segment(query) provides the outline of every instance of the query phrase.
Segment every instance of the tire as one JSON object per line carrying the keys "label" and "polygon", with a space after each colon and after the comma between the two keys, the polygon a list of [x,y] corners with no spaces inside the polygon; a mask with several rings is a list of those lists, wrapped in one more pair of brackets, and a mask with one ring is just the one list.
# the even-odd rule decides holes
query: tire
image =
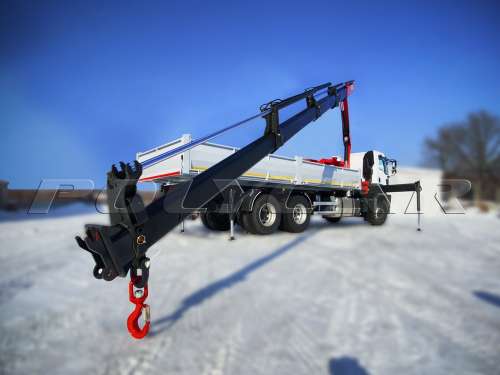
{"label": "tire", "polygon": [[299,233],[304,231],[309,226],[311,214],[311,210],[309,200],[305,197],[301,195],[295,195],[289,198],[283,213],[280,228],[281,230],[293,233]]}
{"label": "tire", "polygon": [[229,214],[218,213],[211,211],[207,211],[200,214],[201,220],[205,227],[211,230],[220,231],[226,231],[230,229],[230,221]]}
{"label": "tire", "polygon": [[341,216],[337,217],[331,217],[323,216],[324,219],[331,223],[337,223],[341,220]]}
{"label": "tire", "polygon": [[390,205],[388,201],[385,197],[378,197],[376,206],[369,208],[367,215],[367,221],[372,225],[378,226],[384,224],[387,219],[388,215],[390,211]]}
{"label": "tire", "polygon": [[256,234],[255,228],[252,226],[250,216],[251,216],[251,212],[241,212],[239,216],[240,225],[244,228],[243,229],[249,233]]}
{"label": "tire", "polygon": [[253,206],[253,210],[250,212],[242,214],[242,223],[244,228],[249,232],[254,234],[265,235],[275,232],[280,225],[281,221],[281,211],[282,213],[281,205],[277,199],[273,196],[268,194],[263,194],[256,199]]}

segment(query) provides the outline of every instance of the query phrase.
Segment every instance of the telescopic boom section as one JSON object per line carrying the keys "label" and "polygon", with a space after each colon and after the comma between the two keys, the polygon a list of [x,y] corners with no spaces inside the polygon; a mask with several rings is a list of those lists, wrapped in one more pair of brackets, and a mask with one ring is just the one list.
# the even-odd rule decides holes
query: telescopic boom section
{"label": "telescopic boom section", "polygon": [[[95,261],[94,274],[96,278],[109,281],[119,276],[125,277],[130,269],[135,275],[140,268],[143,277],[137,278],[137,287],[141,287],[147,282],[149,265],[146,250],[179,224],[186,216],[203,207],[240,176],[270,153],[274,152],[302,129],[331,109],[342,104],[342,113],[344,140],[348,156],[350,148],[347,100],[354,81],[350,81],[336,85],[329,83],[311,88],[302,93],[283,100],[275,100],[260,107],[262,116],[266,121],[266,129],[262,136],[192,179],[191,181],[178,184],[166,194],[145,207],[140,197],[136,192],[136,184],[142,173],[142,165],[135,160],[134,167],[120,162],[120,171],[114,166],[108,174],[107,194],[111,225],[86,225],[86,239],[76,238],[79,246],[91,253]],[[279,121],[279,111],[284,108],[301,100],[306,100],[306,108],[284,121]],[[327,95],[318,99],[314,95],[324,89]]]}
{"label": "telescopic boom section", "polygon": [[[350,127],[349,120],[348,99],[347,95],[343,102],[342,100],[340,107],[341,108],[342,128],[343,135],[344,151],[344,166],[349,169],[350,165],[351,144]],[[352,86],[348,87],[348,92],[352,91]]]}

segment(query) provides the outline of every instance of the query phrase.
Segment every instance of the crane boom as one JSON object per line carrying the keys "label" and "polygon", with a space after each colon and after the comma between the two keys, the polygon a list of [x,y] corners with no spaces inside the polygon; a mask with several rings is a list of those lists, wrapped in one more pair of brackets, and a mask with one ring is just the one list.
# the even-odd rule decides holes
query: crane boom
{"label": "crane boom", "polygon": [[[187,182],[179,183],[165,195],[158,198],[145,207],[141,198],[137,193],[136,184],[142,173],[142,165],[135,160],[134,166],[120,162],[120,170],[114,166],[108,174],[107,189],[107,198],[110,211],[110,225],[101,225],[89,224],[85,226],[86,238],[75,237],[79,246],[91,253],[95,261],[94,276],[99,279],[110,281],[118,276],[125,277],[130,269],[132,276],[137,275],[137,270],[141,269],[141,277],[133,277],[135,287],[142,287],[147,283],[149,266],[149,261],[146,257],[147,250],[155,243],[175,227],[188,215],[201,208],[246,171],[267,155],[274,152],[307,125],[317,119],[326,112],[344,102],[349,94],[353,80],[336,85],[328,83],[311,88],[302,93],[283,100],[276,100],[261,106],[262,117],[266,120],[266,130],[262,136]],[[280,124],[279,110],[306,98],[307,107]],[[326,90],[326,96],[316,100],[314,95],[321,90]]]}

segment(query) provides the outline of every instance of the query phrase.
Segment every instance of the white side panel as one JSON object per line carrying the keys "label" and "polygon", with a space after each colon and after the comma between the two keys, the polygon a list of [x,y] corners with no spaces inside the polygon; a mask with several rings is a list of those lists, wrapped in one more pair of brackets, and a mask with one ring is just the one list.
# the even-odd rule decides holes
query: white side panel
{"label": "white side panel", "polygon": [[[275,181],[294,183],[296,180],[296,176],[295,159],[292,158],[282,157],[275,155],[269,155],[268,159],[267,168],[267,172],[268,174],[267,179]],[[254,170],[251,168],[250,172]]]}
{"label": "white side panel", "polygon": [[204,171],[230,155],[235,152],[235,148],[226,146],[213,144],[209,143],[207,143],[197,146],[191,150],[191,161],[190,172],[195,173],[200,173]]}
{"label": "white side panel", "polygon": [[[149,181],[182,173],[183,165],[183,160],[190,151],[162,161],[147,167],[143,168],[143,172],[140,181]],[[147,160],[159,155],[164,152],[178,147],[183,144],[188,143],[191,139],[190,135],[185,135],[180,138],[158,147],[144,152],[136,153],[136,160],[141,163]]]}
{"label": "white side panel", "polygon": [[361,175],[359,170],[347,169],[310,162],[304,160],[302,168],[302,177],[305,184],[323,184],[344,187],[360,188]]}
{"label": "white side panel", "polygon": [[[260,180],[265,180],[271,182],[283,182],[301,185],[324,185],[348,188],[360,188],[361,174],[359,170],[342,168],[305,161],[300,157],[292,158],[275,155],[269,155],[243,174],[242,178]],[[164,180],[169,178],[171,173],[179,172],[183,175],[200,173],[229,156],[238,150],[238,148],[210,143],[206,143],[197,146],[183,154],[160,162],[145,168],[141,180]],[[189,141],[191,139],[184,137],[155,149],[137,155],[137,159],[141,162]]]}

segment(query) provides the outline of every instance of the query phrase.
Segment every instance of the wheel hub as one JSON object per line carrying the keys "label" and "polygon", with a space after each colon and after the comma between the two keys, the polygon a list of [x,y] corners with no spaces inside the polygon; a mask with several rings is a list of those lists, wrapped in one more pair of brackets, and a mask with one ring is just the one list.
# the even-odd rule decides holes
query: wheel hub
{"label": "wheel hub", "polygon": [[301,203],[299,203],[294,206],[292,213],[293,219],[296,224],[302,224],[306,221],[307,217],[307,210],[305,206]]}
{"label": "wheel hub", "polygon": [[262,225],[266,227],[270,227],[271,226],[275,223],[277,214],[276,215],[276,210],[275,206],[270,203],[266,203],[260,208],[259,213],[259,220]]}

